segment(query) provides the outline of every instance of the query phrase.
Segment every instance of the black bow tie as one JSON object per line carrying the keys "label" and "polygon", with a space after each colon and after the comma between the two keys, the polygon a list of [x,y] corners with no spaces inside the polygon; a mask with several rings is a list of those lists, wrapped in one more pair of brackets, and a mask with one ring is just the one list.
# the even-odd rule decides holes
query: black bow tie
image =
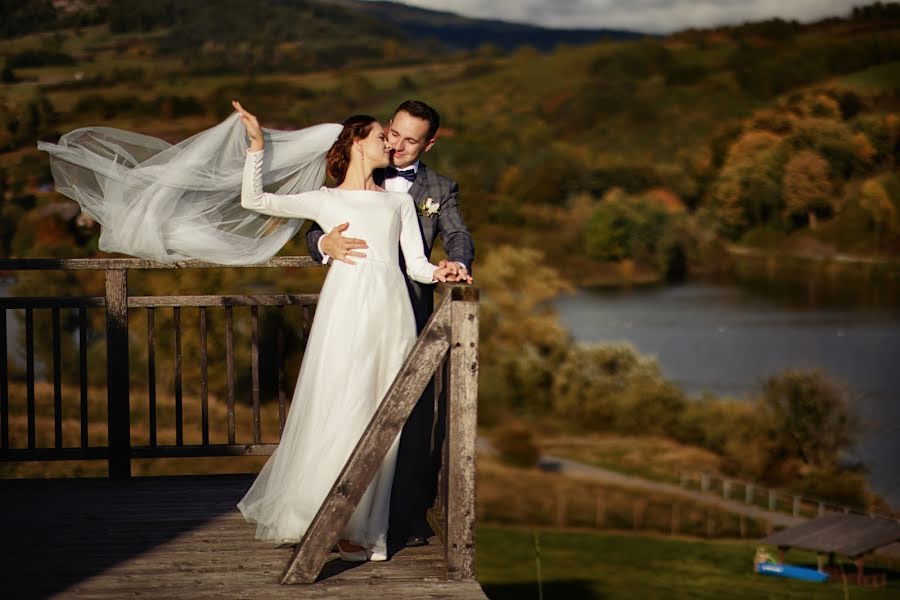
{"label": "black bow tie", "polygon": [[408,181],[413,182],[416,176],[416,170],[414,169],[399,170],[393,167],[389,166],[385,168],[385,179],[388,179],[396,177],[400,177]]}

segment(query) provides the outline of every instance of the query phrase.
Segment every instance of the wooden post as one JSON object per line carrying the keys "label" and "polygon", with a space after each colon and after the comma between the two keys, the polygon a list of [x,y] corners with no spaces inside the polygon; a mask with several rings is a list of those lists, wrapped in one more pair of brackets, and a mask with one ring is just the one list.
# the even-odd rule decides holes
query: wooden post
{"label": "wooden post", "polygon": [[473,581],[475,576],[474,560],[475,544],[475,451],[477,416],[479,318],[478,289],[466,286],[454,286],[451,291],[451,315],[450,374],[448,383],[447,418],[448,460],[447,537],[445,549],[448,580]]}
{"label": "wooden post", "polygon": [[792,512],[795,517],[799,516],[800,512],[801,499],[800,496],[793,496],[793,505]]}
{"label": "wooden post", "polygon": [[722,488],[723,498],[727,500],[730,499],[731,493],[731,485],[732,487],[731,481],[727,479],[723,479]]}
{"label": "wooden post", "polygon": [[770,489],[768,495],[768,507],[769,511],[776,511],[777,501],[777,491]]}
{"label": "wooden post", "polygon": [[598,529],[602,528],[605,522],[606,505],[603,493],[598,493],[596,500],[595,513],[595,524]]}
{"label": "wooden post", "polygon": [[642,498],[636,498],[632,504],[632,524],[634,529],[639,531],[643,526],[644,516],[647,506],[647,501]]}
{"label": "wooden post", "polygon": [[710,475],[701,471],[700,476],[700,490],[702,494],[708,492],[710,484]]}
{"label": "wooden post", "polygon": [[[450,346],[451,301],[447,296],[429,320],[358,443],[281,575],[280,581],[284,584],[311,583],[315,581],[343,529],[425,388]],[[474,439],[472,439],[472,457],[474,460]],[[452,468],[450,474],[452,486],[454,474]],[[474,503],[470,507],[474,521]],[[455,511],[451,501],[449,511]]]}
{"label": "wooden post", "polygon": [[0,448],[5,450],[9,448],[9,401],[8,378],[7,334],[7,313],[6,309],[0,309]]}
{"label": "wooden post", "polygon": [[113,479],[127,479],[131,477],[130,462],[130,410],[129,387],[127,290],[127,269],[111,269],[106,271],[105,300],[106,308],[108,415],[109,477]]}
{"label": "wooden post", "polygon": [[678,503],[673,503],[671,509],[671,533],[674,535],[679,533],[680,527],[680,507]]}
{"label": "wooden post", "polygon": [[566,489],[561,485],[557,485],[556,490],[556,521],[558,527],[563,528],[567,526],[567,511],[568,507],[567,504]]}
{"label": "wooden post", "polygon": [[754,485],[751,483],[746,483],[745,492],[745,504],[752,504],[754,501]]}

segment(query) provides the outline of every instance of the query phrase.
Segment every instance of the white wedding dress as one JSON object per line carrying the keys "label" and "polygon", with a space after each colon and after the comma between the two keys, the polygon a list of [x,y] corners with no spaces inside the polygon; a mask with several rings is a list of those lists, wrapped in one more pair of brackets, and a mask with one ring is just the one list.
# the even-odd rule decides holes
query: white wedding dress
{"label": "white wedding dress", "polygon": [[[350,222],[346,235],[367,240],[368,248],[355,266],[337,262],[330,268],[323,286],[280,443],[238,506],[247,521],[257,523],[256,538],[284,543],[301,540],[394,379],[416,339],[415,322],[398,255],[398,239],[405,258],[409,277],[429,284],[437,267],[426,260],[414,204],[410,194],[372,191],[352,191],[326,188],[287,196],[262,192],[263,152],[248,152],[244,169],[241,204],[246,208],[273,216],[316,220],[326,231],[341,223]],[[399,435],[340,537],[367,549],[373,559],[385,559],[390,495]]]}

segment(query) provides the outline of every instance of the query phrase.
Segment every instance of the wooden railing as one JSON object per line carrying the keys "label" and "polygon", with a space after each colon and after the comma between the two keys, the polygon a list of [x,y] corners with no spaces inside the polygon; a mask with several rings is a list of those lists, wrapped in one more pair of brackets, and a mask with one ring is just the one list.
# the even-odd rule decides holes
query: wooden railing
{"label": "wooden railing", "polygon": [[439,394],[447,391],[447,434],[444,439],[441,492],[432,518],[444,546],[447,578],[453,580],[474,580],[475,472],[476,409],[478,365],[478,289],[467,286],[444,286],[441,300],[333,487],[300,543],[282,575],[282,583],[311,583],[315,580],[343,529],[432,376],[438,374]]}
{"label": "wooden railing", "polygon": [[[318,294],[178,296],[130,296],[128,289],[128,272],[149,269],[202,269],[227,267],[198,261],[159,263],[137,259],[0,259],[0,271],[105,270],[105,296],[79,297],[24,297],[0,298],[0,461],[28,461],[86,459],[108,460],[110,478],[129,479],[133,458],[259,455],[271,454],[278,444],[262,442],[260,426],[260,369],[259,306],[277,307],[283,317],[284,306],[301,306],[304,335],[308,334]],[[475,453],[478,352],[478,289],[471,286],[443,284],[437,286],[441,299],[400,372],[282,576],[282,583],[314,582],[343,527],[431,377],[435,377],[435,403],[444,398],[447,412],[438,499],[429,517],[444,545],[448,580],[474,580]],[[106,341],[107,445],[89,445],[87,338],[88,309],[105,309]],[[227,444],[210,444],[208,402],[207,311],[222,308],[225,320],[228,433]],[[156,310],[172,309],[175,344],[174,359],[175,445],[158,443],[156,416]],[[200,390],[202,441],[198,444],[184,444],[181,333],[183,308],[197,308],[200,337]],[[34,311],[50,310],[52,321],[52,365],[43,365],[53,372],[54,447],[40,447],[36,444]],[[80,408],[80,444],[74,448],[62,446],[61,310],[77,310]],[[27,446],[10,446],[10,398],[6,319],[9,310],[24,310],[25,335]],[[147,383],[149,444],[132,445],[131,394],[129,379],[129,309],[144,309],[146,316]],[[235,435],[235,361],[233,306],[251,307],[252,439],[240,444]],[[278,257],[252,267],[261,268],[307,267],[320,266],[307,257]],[[283,373],[278,369],[279,437],[284,425],[286,410]],[[277,340],[279,366],[282,344]]]}
{"label": "wooden railing", "polygon": [[[166,264],[136,259],[22,259],[0,261],[0,270],[10,271],[41,270],[105,270],[105,295],[86,297],[22,297],[0,298],[0,461],[104,459],[109,461],[109,477],[130,478],[132,458],[256,455],[271,454],[277,443],[263,443],[260,432],[259,306],[277,307],[283,316],[284,306],[299,306],[303,313],[304,334],[308,333],[318,294],[178,296],[130,296],[128,290],[128,272],[149,269],[191,268],[200,269],[224,266],[194,261]],[[209,435],[208,398],[207,313],[210,308],[223,309],[225,322],[228,431],[228,441],[224,444],[210,444]],[[89,309],[105,309],[106,341],[107,445],[89,445],[87,338]],[[34,312],[48,309],[52,315],[53,364],[44,366],[53,372],[54,420],[54,446],[40,447],[36,445]],[[61,336],[60,311],[77,309],[80,401],[80,444],[76,447],[64,447],[62,440],[62,400],[60,341]],[[156,400],[157,310],[172,309],[175,342],[174,360],[175,444],[160,444],[157,439]],[[27,443],[26,447],[11,447],[9,432],[9,399],[7,311],[24,309],[26,387]],[[129,309],[143,309],[146,314],[147,387],[149,423],[149,444],[132,445],[129,369]],[[182,311],[187,308],[196,308],[200,340],[200,396],[202,419],[202,443],[184,444],[182,349]],[[251,331],[252,413],[252,439],[240,444],[235,438],[235,360],[233,307],[250,306]],[[310,267],[318,265],[307,257],[279,257],[253,267],[262,268]],[[282,375],[279,368],[279,435],[284,423],[286,406]]]}
{"label": "wooden railing", "polygon": [[894,519],[898,519],[897,514],[887,514],[877,511],[864,511],[856,508],[817,498],[813,498],[776,489],[730,477],[726,477],[706,472],[686,473],[680,475],[680,483],[682,487],[697,490],[705,494],[721,494],[723,499],[737,501],[773,512],[782,512],[798,518],[812,518],[831,513],[853,514]]}

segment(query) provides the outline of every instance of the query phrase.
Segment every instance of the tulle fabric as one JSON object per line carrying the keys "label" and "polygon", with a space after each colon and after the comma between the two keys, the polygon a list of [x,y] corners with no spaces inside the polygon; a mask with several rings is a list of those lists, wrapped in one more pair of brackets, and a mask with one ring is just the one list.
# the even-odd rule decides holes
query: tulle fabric
{"label": "tulle fabric", "polygon": [[[302,220],[268,216],[243,208],[240,203],[241,183],[248,142],[246,131],[236,112],[221,123],[174,145],[153,137],[108,127],[85,127],[63,135],[57,144],[38,142],[38,148],[50,154],[50,164],[57,191],[77,201],[85,214],[101,224],[100,249],[163,262],[198,259],[221,264],[252,264],[265,261],[278,252],[303,224]],[[318,189],[325,179],[325,155],[342,129],[340,124],[322,124],[295,131],[263,129],[266,145],[263,183],[268,191],[287,195]]]}

